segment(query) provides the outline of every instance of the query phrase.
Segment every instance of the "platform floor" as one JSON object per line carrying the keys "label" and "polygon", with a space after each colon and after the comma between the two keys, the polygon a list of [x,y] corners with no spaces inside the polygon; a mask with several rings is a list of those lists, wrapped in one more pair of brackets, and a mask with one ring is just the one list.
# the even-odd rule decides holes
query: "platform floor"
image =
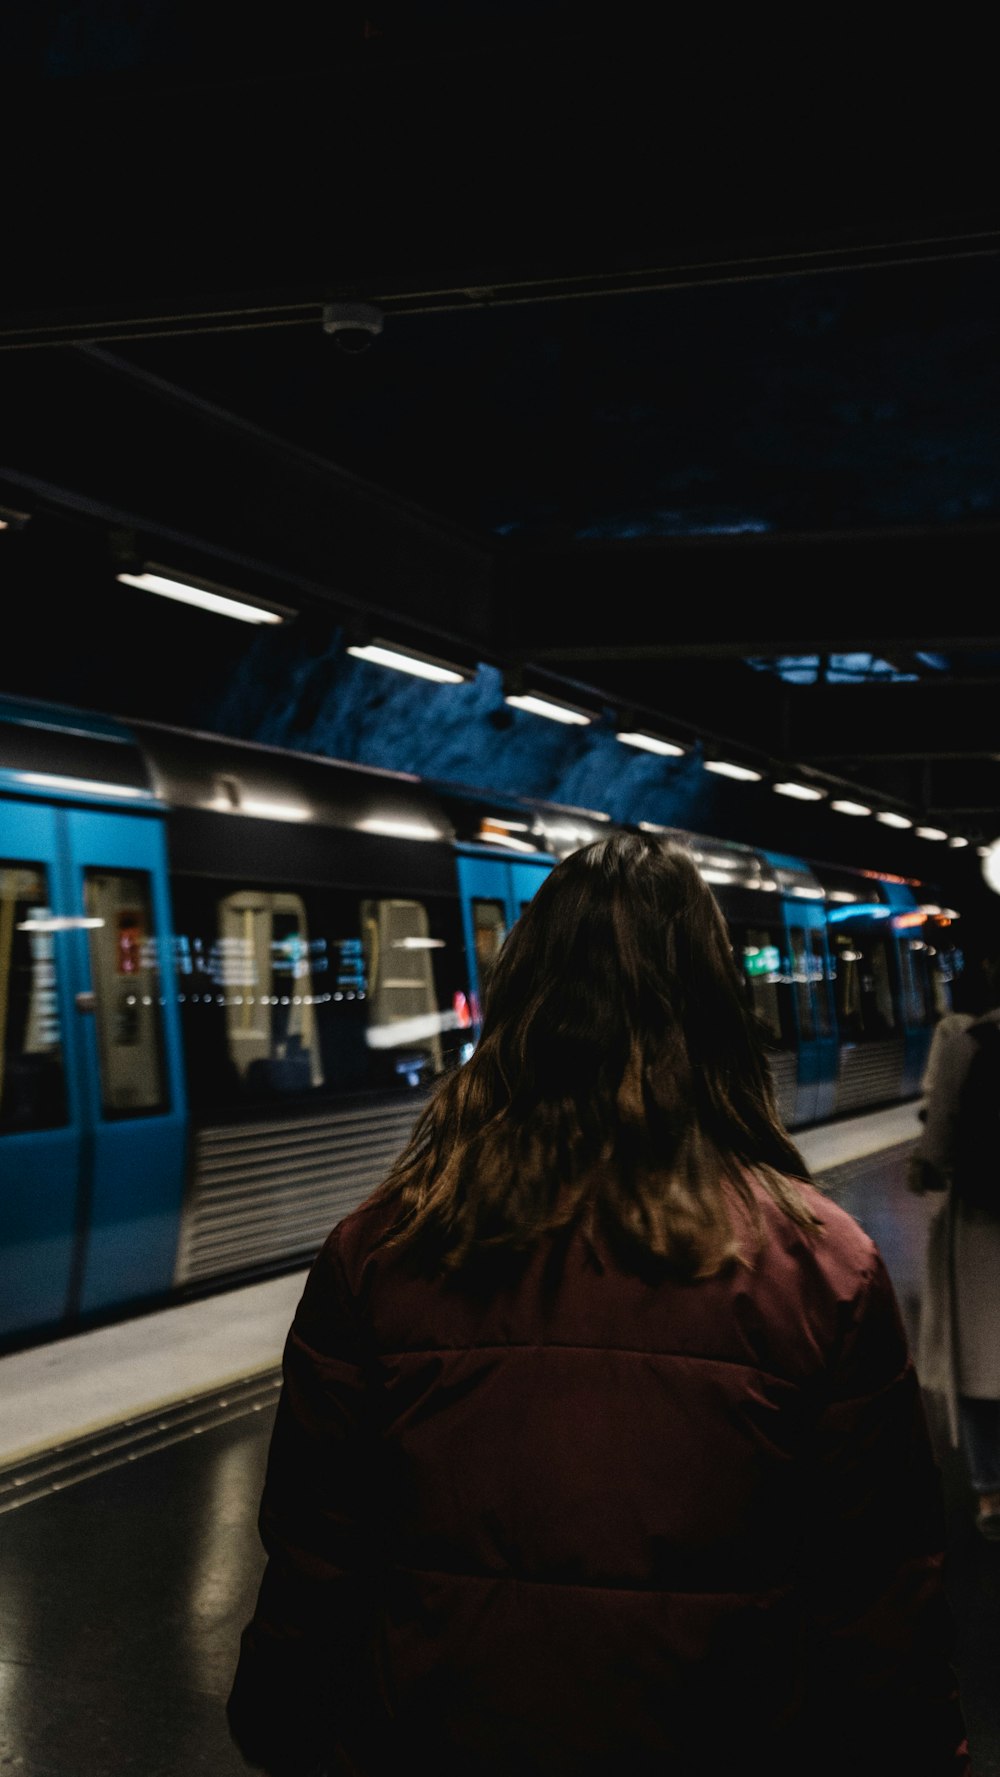
{"label": "platform floor", "polygon": [[[23,1777],[233,1777],[247,1769],[229,1741],[223,1712],[241,1629],[251,1612],[263,1562],[254,1526],[277,1389],[275,1366],[304,1277],[298,1273],[0,1359],[3,1444],[0,1459],[0,1771]],[[931,1205],[905,1190],[905,1156],[918,1127],[912,1107],[904,1107],[809,1132],[799,1142],[816,1174],[879,1242],[913,1336],[918,1315],[924,1239]],[[1000,1548],[977,1537],[962,1464],[941,1445],[949,1524],[950,1590],[959,1630],[957,1658],[977,1777],[1000,1777]]]}

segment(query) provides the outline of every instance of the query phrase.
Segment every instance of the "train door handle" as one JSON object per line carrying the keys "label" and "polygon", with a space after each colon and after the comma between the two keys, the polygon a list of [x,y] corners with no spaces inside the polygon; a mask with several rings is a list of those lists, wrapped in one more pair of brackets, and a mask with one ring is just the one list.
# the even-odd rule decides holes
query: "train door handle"
{"label": "train door handle", "polygon": [[75,999],[76,1010],[81,1013],[94,1013],[96,1009],[96,993],[91,991],[76,992]]}

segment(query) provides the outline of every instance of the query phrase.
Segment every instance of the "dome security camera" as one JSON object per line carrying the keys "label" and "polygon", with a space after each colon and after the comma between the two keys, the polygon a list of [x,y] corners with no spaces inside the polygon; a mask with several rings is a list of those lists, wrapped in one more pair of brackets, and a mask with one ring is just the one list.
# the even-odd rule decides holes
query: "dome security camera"
{"label": "dome security camera", "polygon": [[361,302],[344,302],[327,303],[323,309],[323,328],[325,333],[332,335],[339,349],[349,353],[356,353],[366,350],[382,332],[384,319],[382,311],[373,305]]}

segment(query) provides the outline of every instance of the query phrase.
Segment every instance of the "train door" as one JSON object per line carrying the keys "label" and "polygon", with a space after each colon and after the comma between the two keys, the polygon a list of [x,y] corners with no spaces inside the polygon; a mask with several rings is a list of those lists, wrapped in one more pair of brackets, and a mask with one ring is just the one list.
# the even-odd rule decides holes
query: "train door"
{"label": "train door", "polygon": [[76,1248],[79,1182],[83,1153],[79,1059],[72,1038],[72,998],[62,936],[66,923],[65,885],[58,855],[57,812],[49,807],[0,803],[0,1334],[59,1320],[66,1311]]}
{"label": "train door", "polygon": [[824,908],[822,903],[804,900],[786,903],[786,924],[798,1033],[798,1084],[795,1115],[796,1124],[810,1123],[831,1114],[837,1087],[838,1042],[833,1010]]}
{"label": "train door", "polygon": [[75,996],[75,1037],[80,1053],[85,1159],[81,1175],[81,1238],[73,1310],[83,1313],[167,1289],[172,1284],[184,1173],[186,1126],[163,830],[159,823],[123,814],[72,810],[66,812],[69,892],[82,921],[69,935],[69,965]]}
{"label": "train door", "polygon": [[0,818],[0,1333],[12,1333],[167,1289],[172,1279],[184,1163],[185,1121],[169,932],[164,843],[160,823],[126,814],[7,803]]}
{"label": "train door", "polygon": [[482,992],[486,977],[507,933],[552,867],[552,860],[510,862],[507,858],[477,855],[459,855],[458,870],[466,951],[469,959],[470,985],[473,997],[473,1021],[478,1031],[481,1020]]}

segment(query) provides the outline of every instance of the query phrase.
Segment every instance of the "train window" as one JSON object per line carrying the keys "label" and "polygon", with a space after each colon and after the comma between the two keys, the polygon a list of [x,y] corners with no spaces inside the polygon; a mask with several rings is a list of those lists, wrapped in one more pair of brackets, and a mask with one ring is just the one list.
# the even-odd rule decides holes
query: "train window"
{"label": "train window", "polygon": [[810,932],[811,977],[813,985],[815,1018],[818,1037],[829,1037],[833,1030],[828,983],[826,953],[823,932],[814,926]]}
{"label": "train window", "polygon": [[807,942],[807,934],[802,926],[790,926],[789,933],[793,980],[799,1025],[799,1034],[803,1041],[814,1041],[817,1034],[813,1001],[812,976],[812,954]]}
{"label": "train window", "polygon": [[473,928],[477,967],[481,991],[485,986],[490,970],[498,955],[506,936],[506,909],[500,900],[474,898],[472,904]]}
{"label": "train window", "polygon": [[835,970],[837,1019],[841,1034],[847,1041],[860,1042],[884,1039],[896,1034],[897,1023],[892,987],[892,973],[887,935],[863,927],[850,932],[839,926],[831,935]]}
{"label": "train window", "polygon": [[472,1019],[458,901],[443,897],[389,897],[324,887],[275,890],[177,877],[174,882],[177,984],[192,1105],[200,1112],[238,1103],[267,1105],[281,1099],[426,1085],[444,1069],[462,1059],[471,1038]]}
{"label": "train window", "polygon": [[928,942],[926,952],[932,996],[932,1015],[935,1020],[952,1011],[952,987],[957,975],[961,973],[964,961],[960,950],[950,949],[942,950]]}
{"label": "train window", "polygon": [[741,966],[745,988],[751,1007],[770,1038],[778,1044],[788,1040],[787,1013],[783,1024],[782,1005],[788,992],[786,978],[783,972],[780,943],[776,934],[767,929],[747,927],[733,931],[734,949]]}
{"label": "train window", "polygon": [[922,1027],[933,1023],[936,1015],[936,1006],[926,942],[919,938],[900,937],[899,948],[903,1017],[909,1027]]}
{"label": "train window", "polygon": [[218,907],[215,978],[221,988],[229,1056],[244,1083],[288,1092],[323,1085],[323,1068],[319,1048],[308,924],[301,896],[285,892],[241,891],[222,898]]}
{"label": "train window", "polygon": [[152,927],[150,881],[146,872],[91,868],[84,872],[84,902],[87,918],[95,922],[89,932],[103,1116],[113,1118],[152,1114],[166,1109],[162,1024],[162,1006],[158,951]]}
{"label": "train window", "polygon": [[0,861],[0,1132],[9,1133],[55,1127],[68,1121],[56,987],[52,916],[44,871],[36,864]]}

